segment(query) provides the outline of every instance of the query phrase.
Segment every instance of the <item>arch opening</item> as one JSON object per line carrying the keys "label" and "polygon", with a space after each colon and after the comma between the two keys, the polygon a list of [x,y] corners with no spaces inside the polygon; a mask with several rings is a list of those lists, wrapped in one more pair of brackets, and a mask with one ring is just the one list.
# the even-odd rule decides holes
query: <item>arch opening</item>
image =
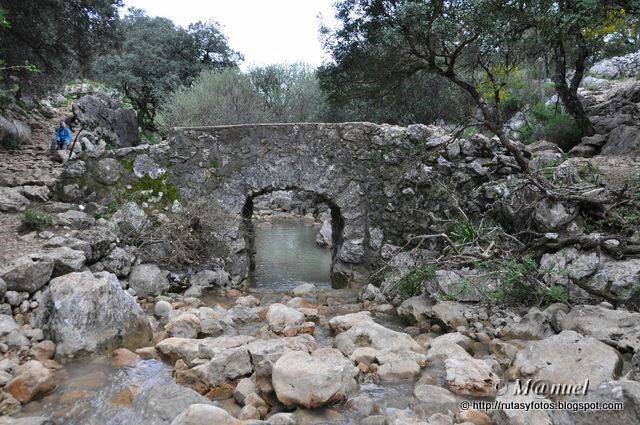
{"label": "arch opening", "polygon": [[[277,223],[281,227],[283,221],[302,223],[306,223],[305,227],[313,224],[313,230],[304,230],[307,235],[306,243],[311,245],[330,246],[330,263],[328,267],[327,279],[334,286],[334,269],[343,241],[343,232],[344,222],[340,208],[331,198],[324,194],[306,190],[296,186],[289,186],[285,187],[269,187],[253,193],[246,197],[242,210],[242,222],[241,229],[245,242],[245,255],[249,267],[251,284],[255,284],[256,262],[257,253],[256,234],[265,235],[265,230],[256,227],[262,225],[271,227],[271,223]],[[329,240],[325,240],[321,227],[329,225],[328,220],[330,220],[331,235]],[[282,193],[290,195],[293,200],[290,205],[286,205],[289,198],[284,197],[284,205],[280,204]],[[313,240],[308,241],[308,231],[313,231]],[[265,223],[265,212],[273,218]],[[264,241],[259,239],[260,249],[264,249]],[[319,250],[318,246],[310,246],[302,249],[314,249]]]}

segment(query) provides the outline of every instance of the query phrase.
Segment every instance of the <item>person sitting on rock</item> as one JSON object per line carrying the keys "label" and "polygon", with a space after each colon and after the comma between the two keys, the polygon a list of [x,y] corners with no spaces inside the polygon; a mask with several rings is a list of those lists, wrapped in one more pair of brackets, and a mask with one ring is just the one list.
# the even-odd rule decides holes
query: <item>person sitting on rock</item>
{"label": "person sitting on rock", "polygon": [[71,131],[66,125],[65,121],[60,121],[59,125],[56,129],[56,144],[58,150],[64,149],[68,149],[71,141]]}

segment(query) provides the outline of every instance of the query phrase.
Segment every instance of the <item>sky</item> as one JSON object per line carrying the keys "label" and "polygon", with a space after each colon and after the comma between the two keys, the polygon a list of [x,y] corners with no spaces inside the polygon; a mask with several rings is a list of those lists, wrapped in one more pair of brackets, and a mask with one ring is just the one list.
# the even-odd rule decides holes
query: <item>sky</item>
{"label": "sky", "polygon": [[262,65],[276,63],[306,62],[312,65],[320,65],[324,59],[328,59],[327,54],[323,52],[318,31],[321,20],[330,24],[334,22],[332,4],[336,0],[157,0],[124,0],[125,6],[143,9],[151,16],[159,16],[169,18],[177,24],[184,27],[199,20],[205,21],[211,19],[218,21],[222,26],[222,31],[228,38],[230,46],[244,55],[245,60],[241,67],[245,69],[253,65]]}

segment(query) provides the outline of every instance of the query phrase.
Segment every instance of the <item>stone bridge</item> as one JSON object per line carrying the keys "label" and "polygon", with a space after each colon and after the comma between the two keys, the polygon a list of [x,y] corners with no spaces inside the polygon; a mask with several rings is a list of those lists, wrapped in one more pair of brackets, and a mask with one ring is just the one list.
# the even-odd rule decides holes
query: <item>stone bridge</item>
{"label": "stone bridge", "polygon": [[[253,255],[250,222],[254,197],[276,190],[299,190],[312,191],[331,208],[334,242],[332,282],[335,288],[366,280],[371,269],[400,247],[411,244],[415,235],[442,233],[459,214],[458,204],[463,204],[468,213],[483,208],[482,202],[474,204],[464,195],[489,179],[489,175],[512,161],[504,155],[496,155],[497,143],[481,136],[472,141],[455,140],[437,126],[412,125],[407,128],[366,123],[319,124],[267,124],[175,129],[169,139],[155,146],[140,146],[103,152],[89,151],[68,162],[57,186],[57,193],[62,200],[106,202],[122,199],[122,195],[133,188],[144,189],[140,182],[150,183],[149,196],[143,206],[148,209],[160,202],[159,191],[171,192],[174,187],[181,204],[204,200],[207,204],[219,206],[229,218],[218,236],[227,247],[225,267],[232,275],[234,284],[240,285],[248,273]],[[420,248],[435,248],[439,242],[436,238],[423,240]]]}

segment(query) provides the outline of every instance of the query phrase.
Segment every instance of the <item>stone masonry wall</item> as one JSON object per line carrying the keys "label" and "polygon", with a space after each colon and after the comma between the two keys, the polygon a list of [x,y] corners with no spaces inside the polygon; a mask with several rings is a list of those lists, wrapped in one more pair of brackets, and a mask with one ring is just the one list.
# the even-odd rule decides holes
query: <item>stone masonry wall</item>
{"label": "stone masonry wall", "polygon": [[[496,195],[484,192],[482,184],[512,171],[513,160],[503,152],[497,142],[482,136],[475,136],[470,140],[456,140],[436,126],[412,125],[407,128],[367,123],[319,124],[267,124],[175,129],[167,141],[155,146],[141,146],[110,151],[99,157],[81,156],[67,164],[57,186],[57,194],[62,200],[106,203],[117,199],[124,192],[140,187],[141,180],[165,189],[177,188],[181,204],[204,199],[220,206],[231,218],[225,222],[228,229],[220,235],[228,247],[226,267],[238,285],[247,276],[249,262],[247,257],[251,251],[243,232],[243,212],[253,197],[274,190],[294,189],[312,191],[331,206],[337,236],[332,269],[332,281],[336,287],[366,280],[371,267],[378,264],[385,251],[410,243],[413,236],[444,232],[463,208],[468,213],[482,213],[486,203],[483,199]],[[149,191],[148,207],[162,200]],[[438,239],[423,244],[423,248],[437,248]]]}

